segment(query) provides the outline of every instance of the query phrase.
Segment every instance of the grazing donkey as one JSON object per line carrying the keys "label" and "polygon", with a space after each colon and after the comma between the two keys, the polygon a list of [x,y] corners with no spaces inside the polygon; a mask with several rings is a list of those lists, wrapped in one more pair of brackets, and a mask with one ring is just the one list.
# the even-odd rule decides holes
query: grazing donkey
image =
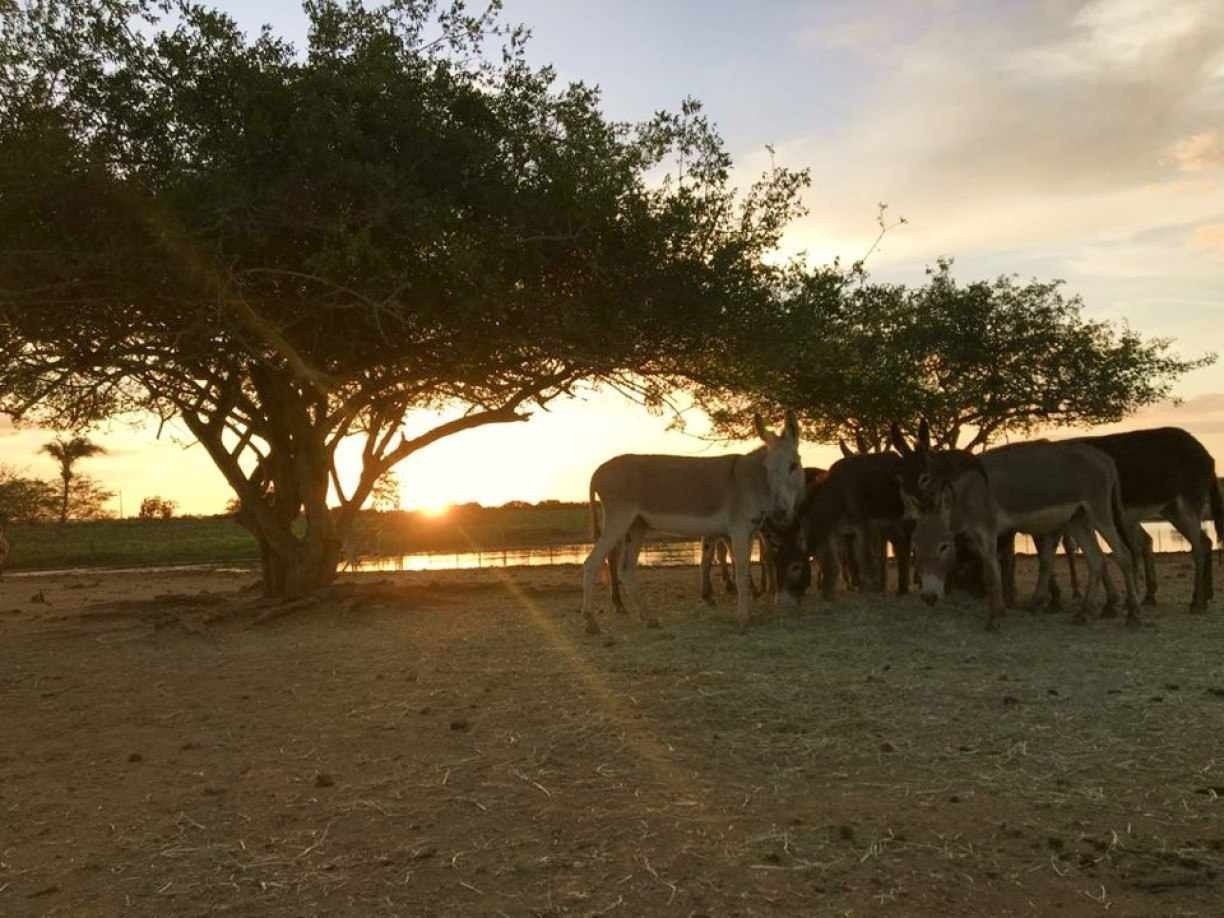
{"label": "grazing donkey", "polygon": [[[943,594],[946,574],[955,560],[955,537],[962,533],[983,562],[990,609],[986,627],[993,631],[1004,610],[1003,589],[997,546],[999,534],[1016,531],[1036,536],[1052,536],[1066,530],[1084,551],[1090,575],[1077,622],[1086,621],[1086,609],[1092,609],[1102,576],[1103,557],[1095,537],[1099,532],[1108,545],[1125,581],[1128,624],[1138,624],[1139,612],[1132,561],[1132,551],[1123,514],[1117,470],[1111,457],[1092,447],[1074,442],[1021,444],[975,456],[963,450],[931,451],[925,421],[920,428],[917,449],[906,449],[898,482],[907,514],[916,520],[914,543],[924,602],[934,604]],[[1036,596],[1047,595],[1056,538],[1039,538],[1040,568]],[[898,447],[905,442],[894,424],[893,439]]]}
{"label": "grazing donkey", "polygon": [[657,626],[657,619],[643,607],[636,589],[636,562],[646,533],[652,530],[697,537],[729,536],[735,563],[737,587],[737,620],[742,631],[748,626],[752,598],[749,556],[752,536],[767,521],[787,526],[803,493],[804,477],[798,454],[799,430],[794,414],[788,412],[782,434],[773,434],[755,417],[755,429],[765,444],[749,454],[714,457],[685,457],[661,455],[620,455],[602,464],[591,477],[589,496],[595,544],[584,565],[582,609],[588,634],[600,632],[593,611],[593,590],[602,563],[615,550],[619,555],[608,567],[624,581],[626,595],[648,626]]}
{"label": "grazing donkey", "polygon": [[[1143,540],[1148,548],[1143,554],[1145,581],[1144,604],[1155,604],[1156,578],[1150,537],[1137,535],[1142,521],[1164,518],[1187,540],[1191,548],[1195,572],[1190,611],[1203,612],[1214,593],[1211,559],[1211,543],[1201,526],[1204,508],[1209,507],[1218,542],[1224,544],[1224,509],[1216,477],[1214,458],[1196,438],[1182,428],[1162,427],[1102,436],[1076,438],[1073,442],[1089,445],[1109,455],[1117,466],[1125,519],[1133,541]],[[1112,584],[1106,579],[1106,588],[1112,594]]]}
{"label": "grazing donkey", "polygon": [[[713,589],[710,573],[713,561],[717,560],[726,592],[731,593],[735,591],[735,583],[728,562],[728,547],[726,538],[709,537],[702,540],[701,579],[701,598],[708,603],[713,603]],[[753,583],[754,597],[764,593],[776,599],[778,592],[778,580],[775,553],[779,535],[766,523],[758,533],[759,554],[762,572],[762,582],[759,592]],[[810,494],[824,482],[828,474],[826,469],[807,466],[804,470],[804,481],[805,495]]]}
{"label": "grazing donkey", "polygon": [[[1118,472],[1124,516],[1128,537],[1137,550],[1134,559],[1137,580],[1138,563],[1142,555],[1145,585],[1143,605],[1155,605],[1157,586],[1152,539],[1140,523],[1164,517],[1190,543],[1195,571],[1190,611],[1203,611],[1214,594],[1210,540],[1200,527],[1205,507],[1214,523],[1217,541],[1224,544],[1224,509],[1217,484],[1214,460],[1199,440],[1181,428],[1163,427],[1095,437],[1083,437],[1055,442],[1084,444],[1103,451],[1113,459]],[[1117,607],[1117,590],[1105,572],[1106,609]],[[1074,590],[1075,570],[1071,544],[1066,546]],[[1057,602],[1057,582],[1051,579],[1051,599]],[[1009,572],[1005,569],[1005,590],[1008,586]]]}
{"label": "grazing donkey", "polygon": [[853,454],[834,463],[820,487],[808,493],[796,515],[796,522],[780,537],[776,563],[780,584],[791,600],[799,600],[807,585],[801,581],[803,568],[811,557],[820,557],[824,573],[822,594],[831,599],[836,588],[834,539],[841,539],[848,529],[853,533],[853,556],[865,587],[884,590],[885,571],[878,562],[883,558],[869,556],[868,547],[877,532],[892,543],[898,564],[898,594],[907,593],[910,585],[909,559],[910,551],[909,528],[904,519],[897,483],[901,458],[893,453]]}

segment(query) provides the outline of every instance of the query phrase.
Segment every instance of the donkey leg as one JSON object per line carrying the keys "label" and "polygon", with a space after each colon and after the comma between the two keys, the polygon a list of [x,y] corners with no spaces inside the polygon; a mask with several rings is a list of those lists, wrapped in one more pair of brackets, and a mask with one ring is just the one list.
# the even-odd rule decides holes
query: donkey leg
{"label": "donkey leg", "polygon": [[838,553],[838,548],[834,541],[840,541],[838,536],[829,536],[820,547],[818,551],[823,578],[820,586],[822,597],[829,602],[834,599],[836,592],[839,578],[842,574],[842,568]]}
{"label": "donkey leg", "polygon": [[607,562],[614,612],[623,615],[627,613],[621,589],[621,575],[625,546],[624,540],[613,547],[607,557]]}
{"label": "donkey leg", "polygon": [[910,590],[911,572],[910,573],[912,549],[910,534],[902,524],[891,540],[896,558],[898,577],[897,595],[908,595]]}
{"label": "donkey leg", "polygon": [[1071,598],[1076,601],[1083,598],[1078,575],[1075,555],[1076,551],[1076,544],[1073,537],[1068,534],[1064,534],[1063,545],[1067,560],[1068,574],[1071,587]]}
{"label": "donkey leg", "polygon": [[1152,537],[1140,523],[1136,522],[1133,528],[1131,542],[1137,553],[1134,562],[1136,582],[1138,584],[1140,561],[1142,561],[1144,584],[1144,596],[1142,600],[1142,605],[1149,606],[1157,606],[1157,590],[1158,582],[1155,568],[1154,549]]}
{"label": "donkey leg", "polygon": [[855,537],[855,559],[858,570],[861,591],[865,593],[879,591],[877,575],[875,568],[875,546],[874,533],[871,526],[866,523],[862,523],[856,528]]}
{"label": "donkey leg", "polygon": [[715,543],[716,556],[719,564],[721,577],[725,593],[730,594],[735,593],[735,580],[729,559],[728,543],[720,536]]}
{"label": "donkey leg", "polygon": [[637,579],[639,556],[645,540],[646,528],[643,524],[637,523],[631,529],[625,540],[624,558],[622,564],[622,571],[626,589],[626,595],[630,598],[633,608],[637,611],[639,619],[648,627],[659,627],[659,622],[653,611],[648,610],[642,599]]}
{"label": "donkey leg", "polygon": [[1205,548],[1205,541],[1198,513],[1186,506],[1184,500],[1178,499],[1166,514],[1166,518],[1189,543],[1191,547],[1194,569],[1194,588],[1189,610],[1196,613],[1206,611],[1208,586],[1210,575],[1210,553]]}
{"label": "donkey leg", "polygon": [[[1122,539],[1118,529],[1110,522],[1097,522],[1095,527],[1110,549],[1113,562],[1117,566],[1124,581],[1126,594],[1127,624],[1134,627],[1140,624],[1138,596],[1134,573],[1133,554]],[[1080,542],[1087,555],[1089,544],[1100,553],[1095,539],[1088,538]]]}
{"label": "donkey leg", "polygon": [[1108,566],[1102,564],[1101,578],[1105,593],[1105,601],[1099,613],[1101,618],[1110,618],[1117,617],[1119,608],[1120,597],[1117,589],[1110,575]]}
{"label": "donkey leg", "polygon": [[1214,597],[1214,578],[1212,564],[1212,543],[1210,537],[1204,531],[1201,535],[1204,556],[1206,560],[1204,577],[1206,592],[1206,599],[1210,602]]}
{"label": "donkey leg", "polygon": [[634,522],[634,518],[626,514],[606,513],[604,521],[604,528],[583,566],[583,588],[582,613],[586,621],[586,631],[590,634],[599,634],[599,627],[594,615],[593,598],[595,583],[601,567],[608,556],[621,542]]}
{"label": "donkey leg", "polygon": [[741,634],[747,630],[752,609],[753,593],[749,561],[751,548],[751,533],[743,532],[734,532],[731,536],[731,546],[735,567],[737,591],[737,624]]}
{"label": "donkey leg", "polygon": [[1086,566],[1088,570],[1088,577],[1082,600],[1073,620],[1076,624],[1085,624],[1088,620],[1089,613],[1094,611],[1098,593],[1104,569],[1104,559],[1096,539],[1094,530],[1082,513],[1078,513],[1069,523],[1067,529],[1083,552]]}
{"label": "donkey leg", "polygon": [[711,537],[704,537],[701,542],[700,587],[700,595],[703,602],[710,605],[714,604],[713,590],[711,576],[711,570],[715,553],[715,540]]}
{"label": "donkey leg", "polygon": [[772,603],[776,603],[778,596],[778,581],[775,554],[768,539],[758,533],[758,548],[762,573],[762,591]]}
{"label": "donkey leg", "polygon": [[997,547],[998,537],[996,533],[984,531],[974,531],[971,536],[972,547],[977,551],[982,561],[982,571],[989,609],[986,625],[987,631],[998,631],[998,619],[1005,615],[1006,609],[1003,593],[1003,582]]}
{"label": "donkey leg", "polygon": [[1000,571],[1004,603],[1007,608],[1015,608],[1017,594],[1015,578],[1016,565],[1015,550],[1015,539],[1016,533],[1012,531],[1000,536],[996,548],[1000,561]]}
{"label": "donkey leg", "polygon": [[1061,533],[1046,533],[1032,536],[1038,552],[1039,564],[1038,579],[1029,606],[1031,611],[1042,611],[1050,601],[1050,586],[1053,570],[1054,554]]}

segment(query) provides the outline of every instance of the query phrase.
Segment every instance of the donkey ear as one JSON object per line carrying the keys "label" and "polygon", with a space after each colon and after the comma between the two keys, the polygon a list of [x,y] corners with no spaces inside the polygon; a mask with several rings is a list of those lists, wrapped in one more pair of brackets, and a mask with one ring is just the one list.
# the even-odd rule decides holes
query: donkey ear
{"label": "donkey ear", "polygon": [[772,442],[774,435],[768,430],[759,414],[753,414],[753,421],[754,429],[759,438],[767,443]]}
{"label": "donkey ear", "polygon": [[900,475],[896,475],[896,480],[898,488],[898,492],[903,508],[903,518],[912,520],[918,518],[920,514],[920,504],[919,499],[905,489],[904,484],[904,478]]}
{"label": "donkey ear", "polygon": [[939,490],[937,498],[937,508],[940,514],[945,517],[950,516],[954,502],[954,498],[951,484],[945,483]]}
{"label": "donkey ear", "polygon": [[925,417],[921,419],[918,432],[918,448],[923,451],[928,451],[930,448],[930,430],[928,422]]}
{"label": "donkey ear", "polygon": [[852,457],[854,454],[844,440],[839,438],[839,446],[842,453],[843,457],[848,458]]}
{"label": "donkey ear", "polygon": [[799,426],[795,412],[792,410],[788,410],[785,415],[784,430],[784,434],[794,442],[798,442],[800,434]]}
{"label": "donkey ear", "polygon": [[898,424],[895,421],[890,424],[890,442],[894,449],[902,456],[907,456],[911,455],[913,451],[905,439],[901,432]]}

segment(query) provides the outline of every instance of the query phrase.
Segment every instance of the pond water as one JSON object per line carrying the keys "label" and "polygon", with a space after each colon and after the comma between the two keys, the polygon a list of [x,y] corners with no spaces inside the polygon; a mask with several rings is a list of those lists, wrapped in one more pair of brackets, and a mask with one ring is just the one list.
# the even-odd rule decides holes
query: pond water
{"label": "pond water", "polygon": [[[513,567],[521,566],[578,565],[583,563],[591,550],[591,543],[575,543],[536,548],[525,548],[456,553],[436,552],[413,553],[393,556],[372,556],[360,558],[353,568],[358,571],[382,572],[397,571],[419,571]],[[701,553],[699,543],[678,542],[647,545],[642,551],[639,564],[649,566],[685,566],[699,564]]]}
{"label": "pond water", "polygon": [[[424,552],[395,555],[371,555],[361,557],[351,569],[360,572],[428,571],[560,565],[577,565],[584,562],[591,548],[590,543],[572,543],[545,547],[463,552]],[[86,575],[94,573],[145,573],[175,571],[247,572],[258,565],[183,564],[146,567],[118,568],[79,568],[6,573],[6,577],[33,577],[72,574]],[[639,561],[644,566],[694,566],[700,563],[700,545],[696,542],[660,542],[646,545]],[[1144,524],[1152,535],[1157,552],[1182,552],[1188,550],[1187,542],[1168,523]],[[1017,539],[1017,551],[1027,554],[1035,553],[1032,540],[1024,535]],[[754,561],[759,560],[754,546]]]}
{"label": "pond water", "polygon": [[[359,559],[354,570],[371,572],[418,571],[582,564],[591,550],[591,543],[574,543],[540,548],[525,548],[478,552],[428,552],[397,555],[373,555]],[[700,545],[696,542],[667,542],[648,544],[643,550],[640,561],[643,566],[692,566],[700,563]],[[1187,542],[1168,523],[1144,524],[1153,537],[1156,552],[1180,552],[1188,550]],[[1017,551],[1026,554],[1036,553],[1031,538],[1021,535],[1017,540]],[[759,559],[754,545],[754,561]]]}

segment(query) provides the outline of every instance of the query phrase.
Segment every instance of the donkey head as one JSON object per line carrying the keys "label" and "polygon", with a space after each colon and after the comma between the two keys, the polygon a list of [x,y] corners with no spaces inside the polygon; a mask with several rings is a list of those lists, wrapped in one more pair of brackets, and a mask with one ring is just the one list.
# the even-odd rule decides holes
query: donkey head
{"label": "donkey head", "polygon": [[894,421],[890,427],[890,440],[893,447],[902,458],[897,478],[904,514],[907,519],[917,519],[920,514],[933,507],[936,496],[935,487],[939,455],[931,449],[929,426],[925,418],[920,423],[916,440],[912,448]]}
{"label": "donkey head", "polygon": [[956,540],[952,523],[953,493],[951,482],[941,481],[935,485],[932,505],[918,515],[912,535],[916,572],[920,581],[920,594],[927,605],[933,605],[944,595],[947,576],[957,562]]}
{"label": "donkey head", "polygon": [[757,433],[765,444],[764,464],[771,500],[768,518],[776,523],[789,523],[793,518],[797,507],[804,494],[805,480],[798,449],[799,441],[799,427],[794,412],[788,411],[782,432],[778,435],[767,429],[759,415],[754,417],[754,425]]}

